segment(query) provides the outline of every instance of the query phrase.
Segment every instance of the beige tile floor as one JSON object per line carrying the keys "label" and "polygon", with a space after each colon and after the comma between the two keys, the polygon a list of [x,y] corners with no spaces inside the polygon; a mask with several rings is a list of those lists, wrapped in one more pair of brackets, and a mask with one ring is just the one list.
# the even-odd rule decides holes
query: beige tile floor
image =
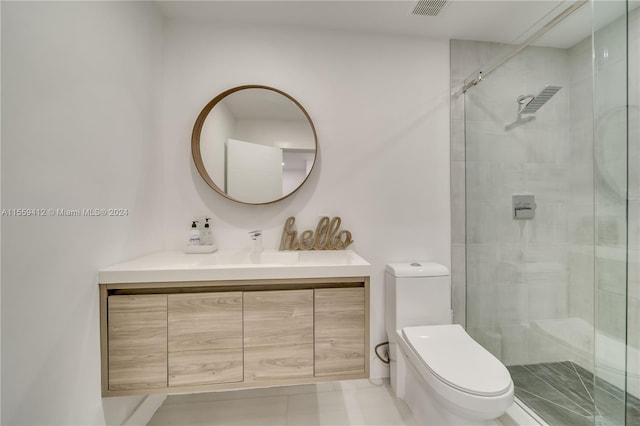
{"label": "beige tile floor", "polygon": [[251,426],[258,425],[302,426],[321,425],[333,426],[352,425],[414,426],[415,422],[407,405],[393,396],[388,380],[360,380],[262,389],[169,396],[147,425],[178,425],[182,426],[199,425]]}

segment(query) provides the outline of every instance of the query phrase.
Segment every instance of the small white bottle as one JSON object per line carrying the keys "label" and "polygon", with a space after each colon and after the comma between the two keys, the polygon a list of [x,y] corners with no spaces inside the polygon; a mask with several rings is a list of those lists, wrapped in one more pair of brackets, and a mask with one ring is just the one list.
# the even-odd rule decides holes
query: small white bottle
{"label": "small white bottle", "polygon": [[188,245],[191,246],[197,246],[201,245],[201,233],[197,226],[197,221],[192,221],[192,224],[189,230],[188,235]]}
{"label": "small white bottle", "polygon": [[210,218],[205,218],[205,222],[204,227],[202,234],[201,243],[204,245],[210,246],[214,245],[214,241],[213,234],[212,230],[211,230],[209,222]]}

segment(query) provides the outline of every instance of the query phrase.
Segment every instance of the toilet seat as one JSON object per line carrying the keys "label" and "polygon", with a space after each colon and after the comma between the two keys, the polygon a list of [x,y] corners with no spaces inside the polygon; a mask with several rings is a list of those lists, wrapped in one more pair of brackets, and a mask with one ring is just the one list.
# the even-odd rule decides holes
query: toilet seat
{"label": "toilet seat", "polygon": [[493,397],[505,394],[512,389],[512,383],[510,375],[505,366],[495,357],[471,338],[460,325],[445,325],[406,327],[402,329],[403,336],[423,366],[442,382],[449,386],[465,393],[482,397]]}

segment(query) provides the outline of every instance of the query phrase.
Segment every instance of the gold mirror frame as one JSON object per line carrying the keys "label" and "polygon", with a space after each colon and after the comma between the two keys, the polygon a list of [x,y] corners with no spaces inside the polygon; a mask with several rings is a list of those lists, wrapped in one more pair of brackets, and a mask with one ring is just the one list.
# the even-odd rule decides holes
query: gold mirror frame
{"label": "gold mirror frame", "polygon": [[[203,109],[198,116],[195,122],[192,134],[191,144],[192,156],[197,170],[206,183],[215,191],[219,194],[228,199],[240,203],[250,205],[262,205],[275,203],[289,197],[300,189],[308,179],[312,172],[317,160],[318,143],[315,127],[309,115],[302,105],[293,97],[282,91],[268,86],[258,85],[246,85],[232,88],[221,93],[211,100]],[[302,181],[295,189],[279,198],[271,201],[257,203],[253,203],[239,200],[230,196],[213,181],[204,165],[201,153],[201,143],[200,139],[203,126],[207,117],[214,107],[221,101],[228,96],[234,93],[246,89],[263,89],[272,91],[285,97],[292,101],[302,112],[308,121],[313,134],[315,149],[313,164],[309,172]]]}

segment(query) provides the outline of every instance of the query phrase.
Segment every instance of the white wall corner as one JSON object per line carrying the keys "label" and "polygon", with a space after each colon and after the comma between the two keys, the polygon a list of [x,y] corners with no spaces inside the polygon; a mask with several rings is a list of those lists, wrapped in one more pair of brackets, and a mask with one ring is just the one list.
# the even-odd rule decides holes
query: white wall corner
{"label": "white wall corner", "polygon": [[[0,338],[0,424],[2,424],[2,413],[1,415],[2,399],[1,393],[2,385],[2,363],[1,359],[2,347],[1,343],[2,339]],[[1,317],[1,308],[2,304],[1,299],[2,288],[1,281],[1,276],[0,279],[0,319]],[[0,271],[1,269],[1,259],[2,257],[1,252],[2,240],[0,231]],[[2,126],[1,121],[2,113],[0,108],[0,134],[2,133],[1,130]],[[1,23],[2,12],[1,14],[2,8],[0,5],[0,21]],[[2,199],[1,194],[1,177],[0,180],[0,200]],[[1,319],[0,321],[0,337],[2,327],[1,324]],[[2,67],[1,64],[1,54],[0,57],[0,71]],[[2,220],[0,216],[0,229]],[[0,72],[0,82],[1,80],[1,70]],[[1,165],[0,167],[0,177],[1,175]],[[1,44],[1,35],[0,37],[0,46]],[[1,156],[0,158],[0,165],[1,163]],[[1,208],[1,201],[0,206]]]}
{"label": "white wall corner", "polygon": [[123,422],[123,426],[135,426],[146,425],[163,403],[168,396],[164,394],[155,394],[153,395],[146,395],[144,398],[127,419]]}

